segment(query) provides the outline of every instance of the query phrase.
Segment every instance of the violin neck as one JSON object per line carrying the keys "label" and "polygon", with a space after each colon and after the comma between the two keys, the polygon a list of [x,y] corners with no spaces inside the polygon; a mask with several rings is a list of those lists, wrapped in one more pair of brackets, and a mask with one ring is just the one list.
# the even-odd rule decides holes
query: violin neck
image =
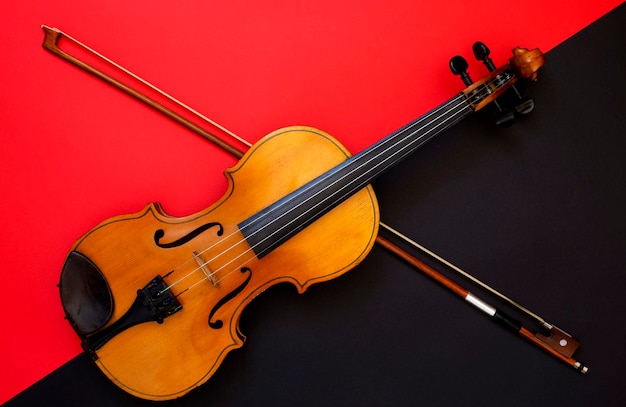
{"label": "violin neck", "polygon": [[255,214],[238,225],[257,257],[261,258],[361,189],[430,140],[471,114],[474,110],[465,95],[461,93],[450,100],[411,122],[373,145],[311,181],[275,203]]}

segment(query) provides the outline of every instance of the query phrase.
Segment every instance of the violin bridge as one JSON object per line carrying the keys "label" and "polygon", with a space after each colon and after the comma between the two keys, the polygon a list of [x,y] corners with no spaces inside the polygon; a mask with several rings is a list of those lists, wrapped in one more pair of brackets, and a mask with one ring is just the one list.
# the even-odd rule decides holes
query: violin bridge
{"label": "violin bridge", "polygon": [[197,251],[193,251],[193,256],[198,266],[202,271],[206,277],[211,283],[214,287],[219,288],[219,283],[216,278],[215,273],[211,271],[211,270],[208,266],[208,262],[204,258],[201,253]]}

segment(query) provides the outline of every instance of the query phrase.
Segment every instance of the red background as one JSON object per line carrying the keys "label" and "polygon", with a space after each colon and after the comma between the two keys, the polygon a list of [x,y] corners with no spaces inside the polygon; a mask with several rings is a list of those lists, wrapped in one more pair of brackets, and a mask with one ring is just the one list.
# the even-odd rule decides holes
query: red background
{"label": "red background", "polygon": [[3,143],[0,153],[0,208],[3,308],[0,353],[1,370],[0,403],[5,401],[81,352],[78,340],[63,317],[56,285],[66,253],[75,240],[104,218],[140,210],[149,201],[160,201],[171,215],[185,215],[205,208],[222,194],[226,184],[221,172],[236,161],[232,157],[142,105],[42,50],[41,24],[55,26],[109,56],[252,142],[273,130],[287,125],[308,124],[330,132],[354,153],[459,91],[463,85],[447,71],[449,57],[462,52],[470,61],[470,72],[476,80],[486,72],[480,64],[471,60],[471,45],[477,38],[489,44],[496,64],[503,64],[513,46],[538,47],[546,52],[622,2],[614,0],[551,2],[533,0],[518,4],[489,1],[435,3],[428,5],[407,1],[355,1],[177,2],[68,1],[46,2],[40,0],[1,6],[3,62],[0,66],[0,133]]}

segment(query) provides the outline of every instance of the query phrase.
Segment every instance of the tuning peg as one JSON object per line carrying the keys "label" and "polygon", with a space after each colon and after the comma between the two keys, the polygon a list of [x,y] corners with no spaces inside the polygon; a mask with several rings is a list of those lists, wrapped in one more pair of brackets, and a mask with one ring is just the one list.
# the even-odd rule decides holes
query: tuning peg
{"label": "tuning peg", "polygon": [[[524,115],[530,113],[534,108],[534,100],[529,96],[522,95],[516,87],[513,84],[511,87],[517,99],[514,108],[517,113]],[[489,48],[482,42],[475,42],[472,47],[475,58],[483,63],[487,68],[492,73],[496,68],[489,56],[490,52]]]}
{"label": "tuning peg", "polygon": [[[449,62],[450,69],[453,74],[459,76],[466,86],[470,86],[473,82],[467,72],[468,64],[466,60],[461,56],[454,56]],[[514,119],[513,113],[505,109],[496,100],[492,101],[498,111],[495,122],[498,127],[507,127],[513,123]]]}
{"label": "tuning peg", "polygon": [[460,76],[465,85],[468,86],[472,85],[473,82],[470,77],[468,73],[467,74],[468,65],[467,61],[461,56],[454,56],[450,61],[449,65],[451,72],[455,75]]}
{"label": "tuning peg", "polygon": [[534,100],[532,97],[521,94],[513,84],[512,88],[518,99],[519,100],[514,107],[517,113],[525,115],[531,112],[534,108]]}
{"label": "tuning peg", "polygon": [[485,44],[481,42],[474,43],[472,48],[475,58],[479,61],[483,62],[489,71],[489,72],[493,72],[496,68],[490,57],[489,59],[490,52],[489,48]]}
{"label": "tuning peg", "polygon": [[514,123],[514,113],[507,109],[503,109],[497,101],[498,100],[494,100],[493,103],[496,107],[498,111],[496,117],[495,122],[498,127],[507,127]]}

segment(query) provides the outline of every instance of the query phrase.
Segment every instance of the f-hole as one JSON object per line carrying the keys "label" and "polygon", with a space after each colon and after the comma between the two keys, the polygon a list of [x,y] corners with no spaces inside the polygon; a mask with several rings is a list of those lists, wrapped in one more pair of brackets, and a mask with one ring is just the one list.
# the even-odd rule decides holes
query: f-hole
{"label": "f-hole", "polygon": [[223,326],[223,320],[218,320],[212,321],[213,317],[218,310],[229,301],[239,294],[247,285],[252,277],[252,273],[251,269],[247,267],[243,267],[240,271],[242,273],[247,273],[248,275],[245,281],[240,284],[240,285],[231,292],[225,296],[214,306],[209,315],[208,324],[211,328],[216,329],[221,329]]}
{"label": "f-hole", "polygon": [[216,222],[211,222],[201,226],[190,232],[186,235],[172,242],[168,243],[162,243],[161,240],[165,235],[165,231],[161,229],[156,230],[154,234],[154,240],[156,245],[161,248],[172,248],[180,246],[190,241],[202,233],[213,227],[218,227],[217,236],[221,236],[223,233],[223,227],[220,223]]}

